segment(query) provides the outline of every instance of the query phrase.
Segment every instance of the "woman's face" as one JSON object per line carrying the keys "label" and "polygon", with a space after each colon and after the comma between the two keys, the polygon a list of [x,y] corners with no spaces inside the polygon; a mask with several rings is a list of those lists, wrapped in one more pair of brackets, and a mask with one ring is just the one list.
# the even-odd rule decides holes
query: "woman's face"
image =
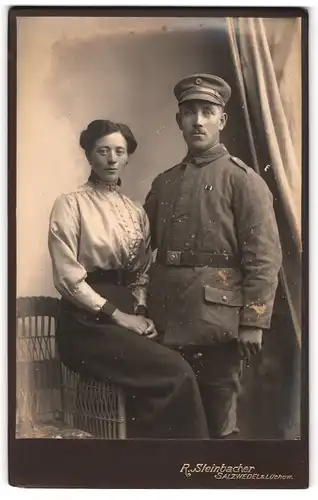
{"label": "woman's face", "polygon": [[89,155],[89,159],[92,169],[102,180],[107,181],[116,182],[120,178],[128,159],[127,144],[126,140],[120,132],[114,132],[97,139],[93,148]]}

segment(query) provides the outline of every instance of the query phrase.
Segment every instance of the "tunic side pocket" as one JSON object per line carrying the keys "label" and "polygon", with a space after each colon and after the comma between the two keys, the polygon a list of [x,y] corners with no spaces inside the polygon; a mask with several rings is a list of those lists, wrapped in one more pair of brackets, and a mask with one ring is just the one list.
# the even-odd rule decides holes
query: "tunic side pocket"
{"label": "tunic side pocket", "polygon": [[244,304],[243,295],[240,290],[226,290],[212,287],[208,285],[204,285],[204,292],[203,315],[204,320],[211,325],[215,340],[226,341],[238,337],[239,320],[240,311]]}

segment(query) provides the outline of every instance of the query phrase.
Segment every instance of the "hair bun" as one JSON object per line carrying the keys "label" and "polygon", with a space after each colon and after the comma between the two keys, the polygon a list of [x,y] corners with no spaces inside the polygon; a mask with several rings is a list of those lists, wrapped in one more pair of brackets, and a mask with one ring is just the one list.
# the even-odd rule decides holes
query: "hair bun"
{"label": "hair bun", "polygon": [[127,125],[114,123],[109,120],[98,119],[93,121],[88,125],[86,129],[81,132],[79,141],[81,148],[85,150],[86,154],[93,148],[95,143],[97,139],[105,135],[108,135],[115,132],[120,132],[126,140],[128,151],[128,155],[134,152],[137,146],[137,143],[130,128]]}
{"label": "hair bun", "polygon": [[80,140],[79,142],[82,149],[86,150],[87,148],[87,129],[86,129],[82,131],[80,135]]}
{"label": "hair bun", "polygon": [[81,132],[80,137],[80,146],[86,151],[91,148],[92,139],[99,135],[101,130],[105,124],[105,120],[98,119],[93,121],[88,125],[86,129]]}

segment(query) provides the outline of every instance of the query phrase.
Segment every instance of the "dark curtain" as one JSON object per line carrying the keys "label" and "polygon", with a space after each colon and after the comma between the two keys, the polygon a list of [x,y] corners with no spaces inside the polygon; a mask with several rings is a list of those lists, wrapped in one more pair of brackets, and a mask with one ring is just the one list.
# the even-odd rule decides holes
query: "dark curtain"
{"label": "dark curtain", "polygon": [[229,39],[249,140],[255,170],[265,179],[274,196],[274,204],[283,250],[283,262],[271,328],[265,335],[265,342],[262,354],[254,363],[252,370],[245,378],[250,389],[245,417],[248,437],[267,438],[298,439],[300,433],[301,323],[301,117],[301,19],[227,18]]}

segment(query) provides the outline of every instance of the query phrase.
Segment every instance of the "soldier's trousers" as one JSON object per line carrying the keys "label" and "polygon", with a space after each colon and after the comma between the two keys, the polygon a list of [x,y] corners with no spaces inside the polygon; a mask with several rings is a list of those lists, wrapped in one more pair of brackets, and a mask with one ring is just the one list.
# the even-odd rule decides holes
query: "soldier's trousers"
{"label": "soldier's trousers", "polygon": [[236,341],[230,342],[209,347],[188,347],[179,350],[187,361],[191,366],[196,375],[204,406],[209,429],[210,438],[234,438],[239,431],[237,424],[237,403],[240,390],[240,382],[242,367],[242,362],[240,358]]}
{"label": "soldier's trousers", "polygon": [[112,324],[106,316],[105,321],[98,321],[94,315],[76,310],[63,299],[56,335],[59,350],[62,361],[71,369],[87,377],[93,377],[120,385],[126,394],[128,402],[138,401],[134,408],[133,420],[128,423],[128,437],[143,438],[188,438],[205,439],[209,438],[205,414],[195,375],[189,365],[179,353],[133,332]]}

